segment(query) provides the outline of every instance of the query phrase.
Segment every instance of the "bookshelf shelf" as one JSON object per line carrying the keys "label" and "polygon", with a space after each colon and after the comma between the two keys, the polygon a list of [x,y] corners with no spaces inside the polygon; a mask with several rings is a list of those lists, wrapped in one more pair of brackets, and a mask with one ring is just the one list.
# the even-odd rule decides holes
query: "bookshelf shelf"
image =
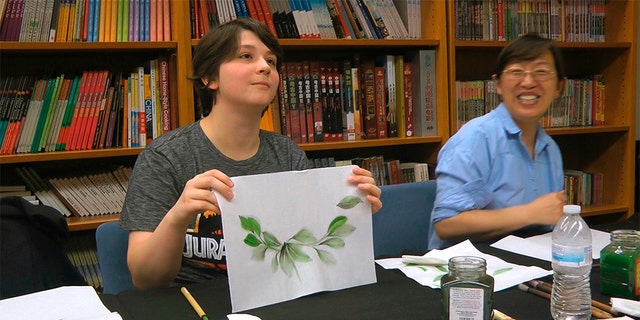
{"label": "bookshelf shelf", "polygon": [[[558,42],[558,46],[564,50],[577,49],[584,49],[586,48],[594,50],[601,49],[627,49],[631,48],[632,44],[631,42],[607,42],[603,43],[587,42]],[[506,43],[505,41],[490,41],[468,40],[455,40],[454,43],[456,49],[461,49],[478,50],[485,48],[498,51],[504,47]]]}
{"label": "bookshelf shelf", "polygon": [[590,134],[595,133],[625,133],[630,131],[630,127],[628,126],[603,125],[603,126],[572,127],[547,128],[545,129],[551,136],[568,135]]}
{"label": "bookshelf shelf", "polygon": [[72,217],[66,218],[68,226],[70,231],[74,231],[93,230],[97,228],[102,223],[114,221],[118,221],[120,217],[120,214],[110,214],[108,215],[104,215],[85,217]]}
{"label": "bookshelf shelf", "polygon": [[[306,49],[310,48],[323,50],[330,49],[351,49],[374,48],[382,48],[386,49],[395,48],[437,47],[440,46],[440,40],[398,40],[394,39],[384,40],[372,40],[350,39],[279,39],[279,42],[285,50],[298,49]],[[197,39],[191,39],[191,45],[193,46],[197,45],[198,41]]]}
{"label": "bookshelf shelf", "polygon": [[393,146],[408,145],[438,143],[442,142],[442,137],[436,136],[431,137],[396,138],[394,138],[349,141],[329,142],[307,143],[298,144],[303,150],[308,151],[333,150],[348,149],[365,148],[376,147]]}
{"label": "bookshelf shelf", "polygon": [[30,153],[0,156],[0,164],[25,163],[44,162],[48,161],[69,160],[116,157],[127,156],[136,156],[144,149],[139,147],[133,148],[113,148],[94,150],[70,151],[50,152],[34,153]]}
{"label": "bookshelf shelf", "polygon": [[128,51],[135,51],[150,50],[155,51],[164,49],[169,50],[175,50],[177,47],[177,42],[1,42],[0,47],[4,53],[10,52],[15,53],[41,51],[49,52],[52,51],[71,51],[75,52],[92,51],[102,51],[102,50],[127,52]]}
{"label": "bookshelf shelf", "polygon": [[628,209],[626,206],[617,205],[613,204],[604,204],[600,205],[596,205],[584,206],[583,205],[581,215],[585,217],[593,217],[602,215],[613,214],[624,212]]}

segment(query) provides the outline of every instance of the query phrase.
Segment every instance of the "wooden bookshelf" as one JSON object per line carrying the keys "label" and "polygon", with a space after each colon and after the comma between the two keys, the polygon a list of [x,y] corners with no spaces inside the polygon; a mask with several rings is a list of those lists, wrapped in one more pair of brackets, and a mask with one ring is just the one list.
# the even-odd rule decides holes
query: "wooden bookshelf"
{"label": "wooden bookshelf", "polygon": [[[162,54],[174,56],[173,74],[175,90],[172,94],[172,107],[177,108],[177,127],[192,123],[196,118],[193,88],[188,78],[191,71],[192,48],[198,41],[191,38],[190,31],[191,27],[189,1],[176,1],[171,3],[171,42],[94,42],[90,43],[74,42],[53,43],[35,42],[0,42],[3,51],[2,68],[4,74],[21,74],[23,65],[30,65],[32,74],[41,74],[79,71],[85,68],[109,68],[115,65],[123,69],[143,59],[149,59]],[[446,5],[441,0],[421,1],[422,39],[414,40],[308,40],[286,39],[280,40],[287,55],[307,56],[309,51],[330,53],[347,51],[352,55],[374,51],[383,54],[387,52],[397,53],[424,48],[436,49],[437,67],[436,84],[447,83],[446,13]],[[406,161],[435,161],[440,145],[449,137],[448,121],[448,92],[446,86],[438,85],[436,94],[438,121],[438,135],[431,137],[418,137],[300,144],[310,157],[331,156],[346,158],[358,156],[385,154],[388,158],[401,153]],[[12,166],[34,165],[47,168],[83,162],[89,165],[114,159],[132,164],[142,148],[114,148],[109,149],[27,154],[0,155],[3,172],[9,172]],[[120,219],[118,214],[89,217],[79,217],[67,218],[72,231],[95,229],[100,223]],[[69,56],[79,59],[68,60]],[[72,69],[70,61],[75,61]]]}
{"label": "wooden bookshelf", "polygon": [[[624,1],[604,1],[606,13],[605,26],[606,42],[557,42],[563,53],[568,77],[579,78],[589,75],[602,74],[606,84],[605,113],[605,125],[597,126],[554,128],[546,129],[561,148],[565,168],[593,172],[601,172],[604,176],[604,204],[583,207],[583,216],[588,217],[602,216],[605,220],[623,220],[634,214],[634,181],[636,166],[634,158],[635,153],[636,111],[636,91],[638,2],[634,0]],[[495,60],[500,50],[506,45],[506,41],[484,41],[456,40],[456,10],[455,1],[447,1],[448,46],[449,76],[450,126],[452,136],[456,130],[456,80],[488,80],[493,72]]]}
{"label": "wooden bookshelf", "polygon": [[[637,1],[606,1],[607,43],[560,43],[567,57],[568,73],[602,73],[607,81],[606,105],[606,125],[595,127],[554,128],[548,130],[562,148],[566,167],[605,173],[605,204],[584,209],[585,215],[611,215],[617,219],[630,216],[633,210],[634,144],[636,126],[635,119],[635,75],[637,64]],[[311,40],[281,39],[286,59],[331,54],[337,52],[355,55],[366,53],[399,53],[425,48],[436,49],[436,89],[438,134],[432,137],[397,138],[335,142],[304,143],[300,145],[310,158],[332,156],[337,160],[360,156],[381,155],[406,161],[435,162],[439,149],[456,130],[455,80],[489,79],[496,55],[506,42],[496,41],[462,41],[455,38],[454,1],[431,0],[420,2],[422,40]],[[194,93],[190,81],[192,50],[197,41],[191,38],[190,29],[189,1],[171,1],[172,42],[74,43],[43,43],[1,42],[2,54],[1,64],[3,75],[20,72],[26,65],[28,72],[36,74],[70,72],[88,67],[107,67],[136,63],[140,60],[165,55],[172,55],[175,92],[172,92],[172,107],[176,108],[177,128],[193,122],[196,118]],[[116,159],[132,164],[142,148],[117,148],[111,149],[7,155],[0,156],[3,173],[11,166],[49,163],[62,166],[80,161],[90,165],[95,162]],[[91,230],[101,223],[119,219],[119,214],[85,218],[69,218],[70,230]]]}

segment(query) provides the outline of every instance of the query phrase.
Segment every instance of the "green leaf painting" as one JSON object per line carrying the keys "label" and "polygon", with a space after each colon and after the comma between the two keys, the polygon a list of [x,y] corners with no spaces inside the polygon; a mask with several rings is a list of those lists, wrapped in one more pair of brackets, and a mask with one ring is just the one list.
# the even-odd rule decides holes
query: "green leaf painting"
{"label": "green leaf painting", "polygon": [[493,272],[494,277],[495,276],[512,270],[513,269],[512,267],[508,267],[506,268],[498,269]]}
{"label": "green leaf painting", "polygon": [[[325,234],[317,239],[310,230],[303,228],[286,241],[280,242],[275,235],[267,231],[263,231],[259,223],[255,218],[239,216],[241,228],[249,232],[242,241],[252,249],[251,259],[258,261],[264,261],[268,252],[272,252],[271,267],[273,272],[281,271],[290,277],[295,273],[298,278],[300,278],[296,264],[310,262],[314,253],[323,264],[335,264],[337,261],[330,249],[336,250],[344,248],[346,244],[344,239],[357,229],[346,221],[349,219],[345,216],[338,216],[330,223]],[[340,203],[347,203],[343,209],[350,209],[359,203],[345,197]]]}
{"label": "green leaf painting", "polygon": [[339,207],[343,209],[350,209],[354,207],[358,204],[362,202],[363,202],[361,198],[356,196],[346,196],[336,205]]}

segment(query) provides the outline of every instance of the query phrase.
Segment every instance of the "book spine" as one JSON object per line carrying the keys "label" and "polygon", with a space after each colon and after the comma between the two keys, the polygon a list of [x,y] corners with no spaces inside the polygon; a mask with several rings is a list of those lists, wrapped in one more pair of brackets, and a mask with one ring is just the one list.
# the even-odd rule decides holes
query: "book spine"
{"label": "book spine", "polygon": [[312,99],[313,115],[314,141],[318,142],[323,141],[324,135],[322,112],[321,88],[320,77],[320,63],[318,60],[310,61],[311,85]]}
{"label": "book spine", "polygon": [[332,86],[328,83],[331,81],[329,67],[324,63],[320,65],[320,73],[319,71],[321,95],[320,93],[322,109],[322,121],[323,137],[323,141],[330,141],[331,139],[331,106],[330,87]]}
{"label": "book spine", "polygon": [[342,8],[350,26],[353,31],[352,38],[357,39],[365,39],[366,37],[360,21],[358,17],[354,11],[351,2],[348,0],[341,0],[341,4]]}
{"label": "book spine", "polygon": [[385,55],[386,60],[384,64],[385,68],[386,105],[385,110],[385,116],[387,127],[387,137],[398,137],[397,104],[396,97],[397,87],[395,69],[395,57],[392,55]]}
{"label": "book spine", "polygon": [[120,131],[117,123],[122,113],[122,107],[124,94],[123,93],[124,89],[122,75],[116,78],[118,82],[114,91],[114,99],[109,115],[109,119],[107,123],[107,129],[104,140],[104,147],[109,148],[113,146],[113,141],[118,138],[114,138],[115,133]]}
{"label": "book spine", "polygon": [[294,62],[288,62],[287,65],[287,73],[288,79],[287,79],[289,102],[289,112],[291,132],[291,137],[294,142],[301,143],[302,141],[302,134],[300,122],[300,112],[298,104],[297,88],[296,81],[296,67]]}
{"label": "book spine", "polygon": [[65,113],[67,108],[68,100],[70,97],[73,81],[72,79],[64,79],[55,112],[54,117],[52,121],[50,132],[46,145],[45,150],[49,152],[55,151],[56,143],[58,139]]}
{"label": "book spine", "polygon": [[397,130],[397,136],[401,138],[406,138],[406,132],[405,106],[404,95],[405,95],[404,88],[404,59],[402,55],[395,55],[394,58],[394,66],[396,89],[395,102],[396,100],[396,110]]}
{"label": "book spine", "polygon": [[42,137],[45,124],[47,118],[49,113],[50,105],[51,100],[57,85],[57,79],[48,79],[47,87],[41,110],[36,125],[35,130],[29,152],[35,153],[40,151],[40,141]]}
{"label": "book spine", "polygon": [[286,62],[281,65],[279,74],[280,74],[279,96],[280,122],[281,129],[281,133],[292,139],[291,128],[289,113],[289,107],[288,78],[287,71]]}
{"label": "book spine", "polygon": [[377,125],[377,138],[387,138],[386,110],[385,99],[387,90],[385,84],[385,67],[375,67],[374,71],[375,73],[374,80],[375,78],[375,105],[376,115],[375,117]]}
{"label": "book spine", "polygon": [[166,133],[170,131],[172,127],[171,118],[170,102],[169,95],[170,95],[169,88],[169,71],[167,57],[161,56],[158,60],[159,69],[160,99],[160,105],[162,116],[162,134]]}
{"label": "book spine", "polygon": [[104,70],[100,71],[99,78],[94,91],[93,108],[92,106],[90,117],[91,124],[89,128],[86,136],[84,140],[84,150],[93,149],[93,144],[94,138],[98,133],[97,129],[100,111],[100,109],[105,102],[108,93],[108,89],[110,84],[111,76],[110,71]]}
{"label": "book spine", "polygon": [[137,90],[138,116],[138,139],[139,146],[143,147],[146,146],[147,138],[146,116],[145,101],[144,93],[145,87],[145,74],[144,67],[141,66],[137,68],[138,85]]}
{"label": "book spine", "polygon": [[333,128],[332,137],[332,141],[343,141],[343,109],[342,82],[342,75],[340,71],[340,67],[339,62],[335,61],[331,63],[331,74],[333,77],[333,84],[334,90],[332,98],[333,102],[332,111],[332,130]]}
{"label": "book spine", "polygon": [[365,130],[365,137],[368,139],[373,139],[378,138],[377,113],[376,109],[375,76],[374,63],[370,60],[363,61],[363,76],[364,82],[362,83],[364,87],[364,91],[363,95],[365,100],[364,104]]}
{"label": "book spine", "polygon": [[303,64],[302,62],[295,62],[295,75],[296,87],[295,91],[297,96],[297,107],[299,111],[300,133],[301,133],[300,138],[303,143],[308,141],[308,136],[306,116],[305,95],[304,79]]}
{"label": "book spine", "polygon": [[[158,59],[154,59],[150,61],[149,76],[149,89],[150,97],[148,96],[151,101],[151,125],[146,127],[151,129],[147,131],[147,137],[151,136],[151,140],[147,139],[147,144],[159,136],[158,131],[159,126],[158,119]],[[149,118],[147,118],[147,123],[149,122]]]}
{"label": "book spine", "polygon": [[346,10],[342,4],[341,0],[330,0],[333,1],[338,15],[338,17],[340,24],[345,32],[345,38],[348,39],[356,39],[355,33],[353,28],[351,26],[347,16]]}
{"label": "book spine", "polygon": [[63,92],[63,86],[65,82],[64,75],[60,75],[59,77],[56,77],[56,83],[53,94],[50,101],[49,106],[49,110],[43,127],[42,134],[38,148],[40,150],[46,150],[47,142],[52,131],[52,125],[55,115],[57,111],[57,107],[60,101],[61,92]]}
{"label": "book spine", "polygon": [[304,96],[303,100],[305,113],[306,122],[306,130],[307,142],[314,142],[315,140],[314,122],[313,115],[314,113],[312,99],[313,91],[312,93],[311,76],[309,60],[302,63],[303,71],[303,92]]}
{"label": "book spine", "polygon": [[106,138],[109,122],[111,115],[111,110],[113,106],[114,101],[116,92],[115,91],[115,87],[112,86],[107,89],[107,94],[99,118],[99,124],[96,130],[98,131],[94,138],[93,147],[94,149],[98,148],[101,149],[105,147]]}
{"label": "book spine", "polygon": [[366,3],[367,0],[354,0],[356,2],[362,17],[365,22],[364,24],[368,29],[372,39],[384,39],[383,35],[382,35],[380,30],[377,26],[373,17]]}
{"label": "book spine", "polygon": [[404,129],[406,137],[410,137],[414,136],[414,108],[413,104],[414,100],[413,95],[413,65],[411,61],[405,61],[403,65],[403,69],[404,101]]}
{"label": "book spine", "polygon": [[259,7],[262,8],[262,9],[264,16],[265,21],[267,26],[276,39],[278,36],[269,5],[269,4],[267,0],[260,0]]}
{"label": "book spine", "polygon": [[352,92],[352,103],[354,115],[354,124],[355,140],[361,140],[364,136],[362,121],[362,110],[360,90],[360,84],[359,86],[360,78],[360,73],[358,67],[352,67],[351,70]]}

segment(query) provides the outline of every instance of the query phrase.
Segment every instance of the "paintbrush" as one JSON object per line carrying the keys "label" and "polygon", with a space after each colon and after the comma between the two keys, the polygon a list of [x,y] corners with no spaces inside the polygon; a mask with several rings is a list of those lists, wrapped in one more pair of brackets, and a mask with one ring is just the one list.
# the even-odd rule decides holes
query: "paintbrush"
{"label": "paintbrush", "polygon": [[[550,293],[533,287],[530,287],[525,284],[519,284],[518,287],[521,290],[544,298],[550,301],[551,297]],[[596,307],[591,306],[592,316],[599,319],[605,319],[612,318],[613,315]]]}
{"label": "paintbrush", "polygon": [[[531,286],[546,292],[551,293],[551,291],[553,287],[551,283],[543,282],[545,281],[536,280],[532,280],[528,282]],[[600,302],[596,300],[591,300],[591,302],[592,306],[600,309],[615,316],[617,316],[620,314],[618,312],[613,310],[612,307],[604,303]]]}

